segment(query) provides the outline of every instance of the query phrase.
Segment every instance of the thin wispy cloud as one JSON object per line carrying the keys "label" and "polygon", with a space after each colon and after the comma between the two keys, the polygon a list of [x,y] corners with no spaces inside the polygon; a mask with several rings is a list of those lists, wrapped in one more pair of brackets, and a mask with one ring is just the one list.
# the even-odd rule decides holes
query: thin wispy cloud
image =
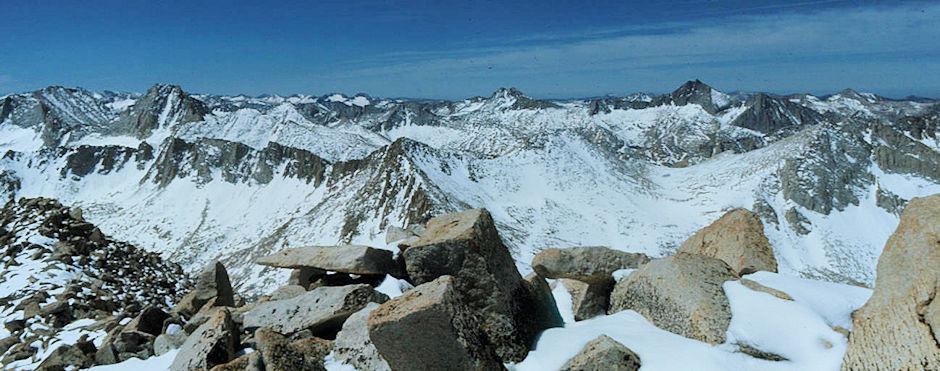
{"label": "thin wispy cloud", "polygon": [[471,47],[431,51],[410,51],[382,56],[366,66],[351,64],[349,75],[358,78],[386,78],[419,81],[444,75],[452,77],[521,76],[590,72],[635,73],[665,67],[704,65],[727,68],[729,73],[741,66],[757,64],[768,67],[767,74],[773,74],[774,65],[810,63],[807,68],[842,59],[877,58],[890,62],[902,59],[935,57],[938,52],[937,42],[940,38],[940,5],[933,4],[917,7],[886,8],[876,7],[850,10],[780,13],[762,16],[748,15],[729,17],[722,20],[694,23],[675,22],[603,31],[594,30],[579,34],[537,35],[525,42],[525,38],[494,42],[495,46]]}

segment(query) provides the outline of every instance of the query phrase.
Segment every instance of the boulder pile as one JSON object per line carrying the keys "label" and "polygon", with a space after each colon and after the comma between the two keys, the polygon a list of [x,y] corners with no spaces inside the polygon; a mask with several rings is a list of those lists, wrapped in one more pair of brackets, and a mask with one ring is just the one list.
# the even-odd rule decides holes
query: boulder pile
{"label": "boulder pile", "polygon": [[[154,338],[163,331],[166,309],[189,290],[190,280],[178,265],[164,261],[158,255],[146,252],[126,243],[111,239],[93,224],[85,220],[82,209],[66,207],[54,199],[40,198],[9,200],[0,211],[0,246],[4,250],[0,262],[0,285],[8,294],[0,299],[0,310],[8,336],[0,340],[0,368],[51,370],[88,367],[99,363],[99,353],[106,363],[112,363],[133,357],[146,358],[153,355]],[[63,331],[81,332],[81,337],[72,343],[46,351]],[[109,333],[108,340],[99,347],[88,335],[100,330]],[[72,323],[84,323],[77,327]]]}
{"label": "boulder pile", "polygon": [[[632,309],[661,329],[711,344],[724,343],[731,318],[729,303],[722,287],[725,282],[759,270],[776,271],[776,262],[770,245],[763,232],[763,226],[755,214],[743,208],[730,211],[713,223],[691,236],[674,255],[652,260],[642,254],[622,252],[599,246],[543,250],[535,256],[531,264],[535,272],[560,284],[571,294],[574,319],[579,322],[605,312],[609,314]],[[579,354],[565,365],[564,370],[639,369],[641,359],[629,349],[605,335],[589,343]],[[614,272],[630,272],[619,281],[615,281]],[[758,287],[755,282],[747,287]]]}
{"label": "boulder pile", "polygon": [[[382,370],[502,369],[504,363],[523,360],[543,330],[563,325],[548,284],[539,274],[523,278],[498,233],[492,218],[484,208],[432,218],[426,228],[413,227],[393,231],[403,251],[396,252],[364,246],[313,246],[289,249],[256,259],[257,264],[293,270],[288,283],[247,306],[233,297],[227,275],[219,263],[200,274],[194,289],[166,314],[165,327],[149,335],[162,351],[179,346],[171,371],[200,369],[219,370],[323,370],[326,355],[332,352],[334,359],[361,369]],[[405,293],[393,299],[375,289],[386,280],[407,281]],[[126,336],[119,332],[105,342],[116,344]],[[178,324],[181,330],[171,334],[172,324]]]}
{"label": "boulder pile", "polygon": [[[79,318],[90,318],[107,335],[95,342],[85,337],[47,353],[38,369],[51,370],[87,367],[176,352],[169,370],[325,370],[328,360],[367,370],[499,370],[525,359],[543,330],[564,325],[551,288],[561,284],[569,293],[575,321],[632,309],[660,329],[710,344],[724,344],[732,316],[723,284],[738,279],[744,287],[790,301],[789,295],[740,276],[760,270],[776,271],[776,262],[759,219],[750,211],[736,208],[690,237],[675,254],[656,259],[599,246],[546,249],[534,256],[531,275],[521,276],[487,209],[475,209],[431,218],[426,227],[390,228],[389,244],[397,244],[397,251],[355,245],[295,247],[256,259],[259,265],[293,270],[285,285],[249,304],[235,293],[224,265],[211,262],[192,282],[177,268],[111,240],[81,220],[81,213],[43,199],[5,206],[0,239],[8,251],[1,261],[10,270],[27,254],[52,264],[91,265],[86,273],[98,280],[75,281],[51,297],[39,291],[22,292],[16,297],[0,298],[0,305],[22,311],[24,319],[3,323],[12,336],[0,340],[3,365],[37,357],[36,341],[50,341],[32,330],[37,322],[59,329]],[[940,307],[935,299],[940,283],[940,197],[911,199],[879,262],[877,287],[869,302],[855,314],[849,341],[843,370],[940,368],[940,349],[937,345]],[[561,368],[565,370],[638,370],[642,364],[640,356],[616,340],[603,335],[589,342]],[[125,283],[135,298],[104,291],[112,288],[105,273],[146,280],[164,277],[147,285]],[[50,241],[51,248],[31,247],[21,233],[27,220]],[[742,354],[774,361],[787,360],[750,344],[736,344]],[[119,268],[112,262],[127,256],[144,262],[129,268],[126,262]],[[177,303],[169,309],[155,294]],[[173,277],[155,268],[181,273]],[[398,290],[387,290],[389,283],[398,284]]]}

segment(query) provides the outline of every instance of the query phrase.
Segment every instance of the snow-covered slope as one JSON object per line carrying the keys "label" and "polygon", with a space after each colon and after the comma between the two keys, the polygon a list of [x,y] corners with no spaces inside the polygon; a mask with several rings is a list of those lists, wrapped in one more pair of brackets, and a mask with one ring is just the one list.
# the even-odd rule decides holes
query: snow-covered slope
{"label": "snow-covered slope", "polygon": [[560,102],[531,99],[515,89],[500,89],[492,95],[453,102],[424,102],[382,99],[360,95],[229,97],[191,95],[174,86],[158,85],[142,95],[117,95],[56,88],[4,98],[0,113],[0,191],[12,197],[49,196],[84,208],[87,218],[110,234],[162,255],[191,269],[221,257],[243,289],[261,291],[284,278],[250,263],[253,258],[289,246],[351,242],[384,246],[384,228],[422,222],[439,213],[471,207],[488,207],[522,267],[541,248],[599,244],[659,256],[673,251],[684,239],[732,207],[746,207],[760,214],[783,273],[870,285],[881,246],[898,222],[897,211],[912,197],[940,192],[940,163],[936,103],[890,101],[869,95],[843,93],[825,98],[753,94],[744,102],[695,80],[664,96],[639,95]]}

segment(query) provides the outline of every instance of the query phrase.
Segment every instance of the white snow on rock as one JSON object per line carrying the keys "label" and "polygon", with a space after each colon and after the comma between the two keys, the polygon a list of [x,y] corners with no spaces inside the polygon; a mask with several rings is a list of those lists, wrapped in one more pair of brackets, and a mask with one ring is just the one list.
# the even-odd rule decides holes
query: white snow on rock
{"label": "white snow on rock", "polygon": [[125,361],[116,364],[95,366],[88,369],[90,371],[124,371],[128,370],[139,371],[163,371],[168,370],[174,359],[179,351],[177,348],[159,356],[154,356],[144,360],[136,358],[131,358]]}
{"label": "white snow on rock", "polygon": [[[566,322],[565,327],[549,329],[542,334],[533,350],[523,362],[506,365],[511,370],[557,370],[579,352],[585,344],[602,334],[606,335],[621,343],[639,355],[644,370],[822,370],[838,371],[847,342],[845,337],[829,327],[835,323],[840,324],[865,302],[871,290],[845,285],[805,279],[766,272],[759,272],[745,277],[785,292],[793,297],[795,301],[786,301],[765,293],[747,289],[737,281],[728,281],[723,286],[729,300],[732,316],[726,343],[715,346],[665,331],[656,327],[639,314],[629,310],[577,322]],[[752,357],[739,351],[737,343],[743,343],[760,350],[782,356],[790,360],[776,362]],[[560,285],[553,291],[560,310],[564,308],[564,288]]]}

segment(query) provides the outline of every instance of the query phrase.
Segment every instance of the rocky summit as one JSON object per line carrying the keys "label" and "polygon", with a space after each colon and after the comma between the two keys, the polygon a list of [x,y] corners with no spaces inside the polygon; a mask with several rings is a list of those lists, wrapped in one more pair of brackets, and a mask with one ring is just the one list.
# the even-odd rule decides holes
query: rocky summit
{"label": "rocky summit", "polygon": [[514,88],[457,101],[387,99],[365,95],[221,96],[199,94],[161,83],[140,94],[53,87],[0,97],[0,343],[0,368],[15,370],[127,369],[212,370],[835,370],[934,369],[939,368],[937,290],[940,243],[940,103],[929,99],[895,100],[848,89],[825,97],[807,94],[726,93],[695,79],[668,93],[562,100],[535,99]]}

